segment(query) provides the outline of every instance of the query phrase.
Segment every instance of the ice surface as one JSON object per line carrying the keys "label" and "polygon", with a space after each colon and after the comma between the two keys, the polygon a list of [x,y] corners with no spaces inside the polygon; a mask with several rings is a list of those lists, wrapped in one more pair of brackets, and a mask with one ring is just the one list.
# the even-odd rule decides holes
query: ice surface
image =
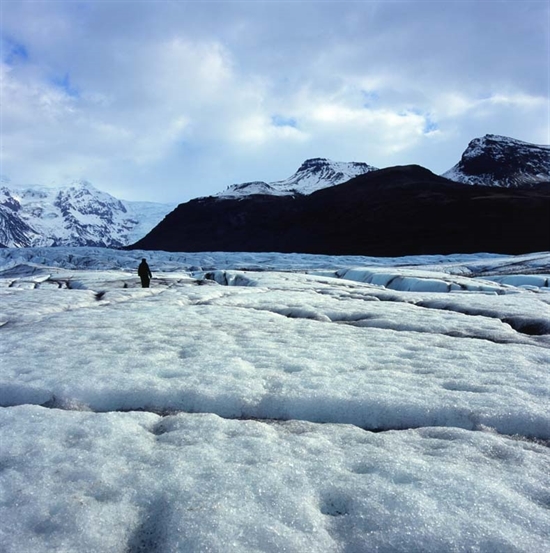
{"label": "ice surface", "polygon": [[32,405],[0,410],[0,423],[4,440],[1,480],[4,500],[0,507],[3,551],[121,551],[319,552],[344,551],[546,551],[548,543],[548,450],[544,446],[485,433],[433,428],[374,434],[347,425],[319,425],[298,421],[284,423],[225,420],[210,414],[160,417],[149,413],[115,413],[101,414],[50,410]]}
{"label": "ice surface", "polygon": [[[108,249],[44,249],[0,250],[0,551],[77,551],[149,552],[192,551],[346,551],[549,551],[550,535],[550,376],[550,253],[521,256],[429,256],[391,259],[263,254],[119,252]],[[153,270],[152,288],[141,289],[135,268],[144,256]]]}

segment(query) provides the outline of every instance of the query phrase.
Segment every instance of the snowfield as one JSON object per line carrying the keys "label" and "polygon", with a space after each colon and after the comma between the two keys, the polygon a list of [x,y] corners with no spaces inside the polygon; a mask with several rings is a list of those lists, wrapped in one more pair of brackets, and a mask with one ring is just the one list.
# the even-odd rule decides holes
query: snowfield
{"label": "snowfield", "polygon": [[[550,252],[508,257],[490,254],[380,258],[269,254],[129,252],[87,248],[0,249],[0,552],[194,552],[550,552]],[[146,257],[153,273],[152,288],[140,289],[136,271],[141,257]]]}

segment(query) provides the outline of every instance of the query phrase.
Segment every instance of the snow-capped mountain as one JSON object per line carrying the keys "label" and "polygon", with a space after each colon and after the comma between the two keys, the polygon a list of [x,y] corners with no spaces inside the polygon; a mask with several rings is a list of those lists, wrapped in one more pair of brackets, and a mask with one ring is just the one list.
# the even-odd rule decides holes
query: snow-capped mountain
{"label": "snow-capped mountain", "polygon": [[[483,137],[472,140],[463,154],[460,162],[441,176],[453,181],[467,184],[511,188],[531,188],[550,181],[550,146],[536,145],[507,137],[488,134]],[[337,162],[322,158],[313,158],[305,161],[294,175],[284,180],[272,182],[255,181],[232,185],[214,196],[223,199],[234,199],[254,195],[286,196],[291,195],[308,195],[319,190],[344,183],[356,177],[379,169],[363,162]]]}
{"label": "snow-capped mountain", "polygon": [[490,252],[495,253],[520,253],[550,250],[550,189],[528,189],[524,190],[490,187],[476,187],[451,181],[417,165],[386,168],[364,174],[343,183],[308,194],[290,195],[251,194],[244,197],[214,197],[200,198],[181,204],[146,236],[129,248],[178,252],[209,251],[273,252],[345,255],[395,256],[428,254]]}
{"label": "snow-capped mountain", "polygon": [[463,154],[461,160],[451,169],[442,175],[451,180],[468,184],[486,186],[494,186],[508,188],[531,188],[550,181],[550,146],[537,145],[502,136],[488,134],[483,137],[472,140]]}
{"label": "snow-capped mountain", "polygon": [[284,180],[268,183],[261,181],[254,181],[230,186],[224,191],[215,196],[222,198],[236,198],[259,194],[280,196],[301,194],[308,195],[318,190],[340,184],[360,175],[373,171],[378,169],[363,162],[336,162],[323,158],[307,159],[292,176]]}
{"label": "snow-capped mountain", "polygon": [[7,247],[46,246],[63,246],[61,245],[120,247],[133,242],[147,234],[175,205],[158,204],[150,202],[132,202],[119,200],[109,194],[99,191],[86,181],[78,181],[66,187],[50,188],[35,185],[23,187],[17,186],[0,186],[0,245]]}

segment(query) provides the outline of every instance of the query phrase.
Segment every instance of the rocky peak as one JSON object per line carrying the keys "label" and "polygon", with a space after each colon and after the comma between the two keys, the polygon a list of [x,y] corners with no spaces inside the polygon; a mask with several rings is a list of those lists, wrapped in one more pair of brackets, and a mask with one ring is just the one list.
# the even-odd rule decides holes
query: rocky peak
{"label": "rocky peak", "polygon": [[10,209],[13,211],[18,211],[21,207],[20,202],[15,198],[11,194],[8,188],[4,187],[0,187],[0,205]]}
{"label": "rocky peak", "polygon": [[303,171],[317,172],[321,171],[325,168],[329,167],[331,162],[325,158],[312,158],[304,161],[299,168],[297,172],[305,172]]}
{"label": "rocky peak", "polygon": [[336,162],[323,158],[312,158],[304,161],[296,172],[290,177],[284,180],[267,183],[260,181],[233,185],[217,196],[222,198],[227,197],[241,197],[260,194],[279,195],[308,195],[318,190],[339,184],[376,169],[366,163],[360,162]]}
{"label": "rocky peak", "polygon": [[506,137],[497,135],[488,134],[483,137],[473,139],[465,150],[459,163],[442,175],[454,181],[475,185],[496,186],[510,188],[531,188],[550,181],[550,146],[537,145]]}

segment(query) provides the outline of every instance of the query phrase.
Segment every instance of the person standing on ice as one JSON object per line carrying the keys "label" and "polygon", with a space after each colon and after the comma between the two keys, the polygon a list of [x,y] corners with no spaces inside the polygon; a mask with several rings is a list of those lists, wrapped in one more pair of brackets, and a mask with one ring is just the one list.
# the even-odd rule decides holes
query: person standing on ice
{"label": "person standing on ice", "polygon": [[145,258],[143,258],[138,268],[138,274],[141,280],[142,288],[148,288],[150,284],[150,280],[152,276],[150,269],[147,263]]}

